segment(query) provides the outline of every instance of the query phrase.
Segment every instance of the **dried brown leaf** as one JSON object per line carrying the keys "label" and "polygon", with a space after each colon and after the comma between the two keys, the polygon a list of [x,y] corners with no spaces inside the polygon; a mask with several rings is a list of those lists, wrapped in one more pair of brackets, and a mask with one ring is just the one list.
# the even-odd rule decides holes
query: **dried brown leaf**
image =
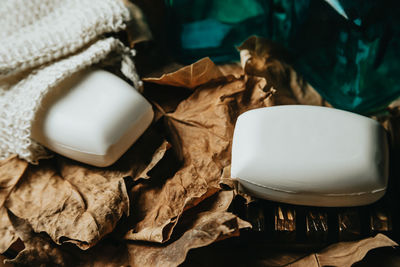
{"label": "dried brown leaf", "polygon": [[387,131],[389,133],[390,143],[392,149],[396,150],[400,149],[400,108],[398,107],[392,107],[388,109],[390,113],[388,113],[390,114],[378,119],[383,126]]}
{"label": "dried brown leaf", "polygon": [[332,245],[322,251],[318,253],[312,254],[290,265],[294,267],[310,267],[317,266],[315,267],[330,266],[341,266],[345,267],[350,266],[364,258],[367,253],[371,250],[377,248],[391,246],[398,246],[398,244],[390,239],[386,236],[382,234],[379,234],[374,237],[369,238],[354,242],[343,242]]}
{"label": "dried brown leaf", "polygon": [[230,77],[232,76],[236,78],[240,78],[241,76],[245,75],[245,73],[239,62],[235,63],[233,63],[218,65],[218,67],[222,73],[225,77]]}
{"label": "dried brown leaf", "polygon": [[105,168],[98,168],[80,164],[76,162],[76,164],[70,161],[71,164],[80,165],[83,173],[89,172],[93,174],[97,174],[112,179],[116,177],[121,178],[129,176],[135,181],[141,178],[145,179],[149,178],[148,172],[154,168],[165,155],[167,151],[171,148],[170,144],[151,126],[139,139],[116,163],[109,167]]}
{"label": "dried brown leaf", "polygon": [[32,166],[28,169],[24,178],[10,195],[5,206],[18,217],[27,220],[36,232],[47,232],[56,243],[69,242],[77,244],[81,249],[86,249],[96,243],[103,236],[112,231],[116,223],[124,213],[127,214],[129,209],[129,201],[124,181],[120,176],[113,179],[96,174],[92,174],[82,167],[74,165],[61,159],[60,161],[52,160],[42,161],[39,166]]}
{"label": "dried brown leaf", "polygon": [[105,235],[113,230],[116,224],[124,214],[128,215],[130,203],[124,177],[131,176],[134,180],[150,178],[149,173],[164,156],[170,145],[150,129],[138,141],[117,163],[108,168],[98,168],[89,166],[61,157],[57,157],[51,160],[41,161],[38,166],[29,166],[25,173],[24,178],[17,185],[6,201],[5,206],[16,216],[29,222],[35,232],[46,232],[58,245],[66,242],[75,244],[82,249],[86,249],[94,245]]}
{"label": "dried brown leaf", "polygon": [[[223,170],[230,165],[230,153],[234,126],[237,116],[247,110],[262,107],[268,106],[272,93],[264,90],[266,82],[263,78],[242,76],[235,78],[231,77],[224,81],[203,84],[188,98],[180,103],[176,110],[172,113],[166,113],[165,118],[174,146],[183,162],[182,166],[173,177],[167,180],[164,184],[160,183],[156,185],[140,185],[134,188],[135,210],[138,214],[138,220],[135,228],[127,233],[126,238],[132,240],[140,240],[158,242],[165,242],[170,238],[173,229],[182,213],[213,194],[219,190],[219,183],[223,175]],[[189,70],[184,69],[168,76],[168,80],[162,81],[170,85],[176,85],[175,80],[181,80],[181,76]],[[189,76],[194,80],[201,80],[209,82],[213,76],[205,76],[202,71],[195,76]],[[195,69],[204,65],[203,60],[193,64],[190,68]]]}
{"label": "dried brown leaf", "polygon": [[159,244],[139,242],[134,243],[130,242],[121,242],[120,240],[109,238],[103,240],[94,247],[84,251],[75,248],[64,244],[60,246],[56,245],[46,234],[35,232],[28,222],[10,213],[12,223],[21,239],[24,241],[26,247],[11,262],[19,266],[80,266],[84,267],[93,266],[99,267],[106,266],[110,267],[113,266],[176,266],[184,260],[189,249],[207,245],[208,244],[238,234],[239,229],[249,227],[249,224],[239,219],[235,215],[225,212],[233,198],[233,191],[221,191],[198,206],[196,211],[192,210],[184,215],[184,217],[181,221],[179,227],[182,231],[170,242],[166,244]]}
{"label": "dried brown leaf", "polygon": [[12,222],[12,224],[18,234],[19,238],[24,242],[25,247],[14,259],[10,260],[6,260],[7,263],[11,263],[17,266],[67,266],[71,264],[72,259],[68,259],[68,256],[63,252],[51,241],[49,237],[42,233],[40,234],[35,234],[34,231],[28,222],[22,219],[17,217],[11,213],[8,214]]}
{"label": "dried brown leaf", "polygon": [[125,266],[129,261],[127,249],[125,244],[111,239],[104,240],[94,247],[87,250],[81,250],[73,246],[68,246],[64,244],[60,246],[54,243],[49,236],[44,233],[35,233],[28,221],[21,219],[10,213],[12,224],[19,236],[25,244],[25,248],[19,252],[15,258],[6,262],[12,263],[16,266],[72,266],[76,267],[81,266],[91,266],[96,267],[100,266],[115,267]]}
{"label": "dried brown leaf", "polygon": [[8,216],[7,211],[3,206],[1,209],[0,207],[0,253],[4,253],[18,238],[13,227],[12,226]]}
{"label": "dried brown leaf", "polygon": [[13,267],[13,265],[8,263],[4,263],[4,262],[7,258],[4,256],[0,255],[0,267]]}
{"label": "dried brown leaf", "polygon": [[135,4],[128,0],[123,0],[124,5],[126,6],[129,11],[130,15],[130,19],[127,23],[126,31],[130,47],[133,48],[136,44],[140,42],[152,40],[152,34],[149,27],[146,22],[144,15],[140,8]]}
{"label": "dried brown leaf", "polygon": [[172,73],[164,74],[159,78],[145,78],[142,80],[149,82],[165,85],[194,89],[199,86],[209,82],[213,80],[217,80],[225,77],[219,68],[208,58],[204,58],[188,66],[186,66]]}
{"label": "dried brown leaf", "polygon": [[27,168],[28,164],[26,161],[18,159],[18,156],[13,156],[5,160],[0,161],[0,253],[4,253],[17,239],[15,232],[10,222],[5,208],[3,207],[4,203],[13,189],[25,172]]}
{"label": "dried brown leaf", "polygon": [[278,45],[267,39],[253,36],[244,42],[238,49],[240,50],[242,66],[247,74],[265,78],[269,88],[274,88],[276,92],[273,102],[274,105],[301,104],[325,106],[330,106],[314,89],[299,76],[287,62],[289,61],[286,51]]}
{"label": "dried brown leaf", "polygon": [[27,162],[20,159],[15,155],[7,159],[0,161],[0,207],[2,207],[5,201],[12,190],[22,176],[26,170],[28,166]]}
{"label": "dried brown leaf", "polygon": [[233,191],[220,191],[193,208],[185,212],[182,217],[174,232],[174,237],[168,242],[164,244],[144,243],[128,243],[128,248],[130,256],[130,265],[135,266],[176,266],[182,263],[185,259],[187,254],[190,249],[205,246],[217,241],[230,237],[239,235],[239,230],[245,228],[251,227],[249,223],[243,221],[227,211],[234,196]]}
{"label": "dried brown leaf", "polygon": [[180,264],[184,261],[189,250],[195,248],[206,246],[219,240],[238,235],[240,227],[241,228],[249,227],[248,223],[241,220],[236,216],[227,212],[205,212],[198,215],[194,222],[193,227],[187,231],[177,240],[169,244],[164,245],[146,244],[129,244],[128,246],[130,257],[130,266],[176,266]]}
{"label": "dried brown leaf", "polygon": [[132,178],[135,180],[140,179],[138,178],[146,179],[150,178],[149,173],[160,161],[165,155],[166,151],[171,147],[170,143],[164,140],[160,147],[156,149],[150,162],[145,168],[144,170],[137,174]]}

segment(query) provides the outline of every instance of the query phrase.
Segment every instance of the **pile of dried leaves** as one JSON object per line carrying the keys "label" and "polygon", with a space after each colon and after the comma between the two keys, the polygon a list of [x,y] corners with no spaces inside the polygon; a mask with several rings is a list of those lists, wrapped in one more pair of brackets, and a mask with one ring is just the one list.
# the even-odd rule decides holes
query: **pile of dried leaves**
{"label": "pile of dried leaves", "polygon": [[[24,248],[10,263],[31,266],[49,265],[70,266],[175,266],[183,263],[190,249],[205,246],[222,239],[239,235],[239,230],[251,226],[227,210],[235,195],[234,190],[228,190],[231,144],[235,121],[239,114],[251,109],[282,104],[299,104],[328,105],[311,87],[302,81],[290,67],[275,57],[273,48],[265,41],[253,37],[241,46],[242,65],[216,66],[207,58],[162,77],[145,79],[146,83],[144,94],[153,104],[156,111],[155,122],[124,156],[112,166],[107,168],[97,168],[78,163],[60,156],[41,161],[37,167],[15,157],[0,162],[0,253],[4,252],[17,242],[23,242]],[[382,235],[356,243],[340,244],[318,254],[311,255],[295,263],[295,266],[350,265],[359,260],[372,248],[397,245],[388,238]]]}

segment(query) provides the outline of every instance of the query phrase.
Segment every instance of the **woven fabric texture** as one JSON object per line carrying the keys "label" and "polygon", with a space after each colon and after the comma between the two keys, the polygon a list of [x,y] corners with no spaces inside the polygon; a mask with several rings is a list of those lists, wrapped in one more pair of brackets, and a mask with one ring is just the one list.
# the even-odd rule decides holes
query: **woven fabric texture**
{"label": "woven fabric texture", "polygon": [[17,154],[22,158],[32,163],[36,163],[39,159],[49,157],[49,152],[31,138],[31,130],[35,115],[44,97],[60,82],[77,71],[99,62],[109,56],[111,52],[117,52],[121,57],[121,71],[128,78],[133,81],[134,85],[140,86],[140,82],[131,57],[135,52],[126,47],[117,39],[113,37],[106,37],[106,34],[123,30],[130,18],[130,14],[121,1],[112,0],[7,0],[0,5],[0,141],[0,159],[6,158],[13,154]]}

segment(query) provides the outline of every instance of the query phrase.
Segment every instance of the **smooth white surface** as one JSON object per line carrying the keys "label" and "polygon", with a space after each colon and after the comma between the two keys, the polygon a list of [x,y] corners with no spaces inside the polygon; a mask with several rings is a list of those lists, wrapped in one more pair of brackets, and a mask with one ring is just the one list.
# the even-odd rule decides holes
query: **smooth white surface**
{"label": "smooth white surface", "polygon": [[38,113],[33,128],[33,139],[52,150],[67,157],[89,164],[97,166],[107,166],[113,163],[131,146],[150,124],[153,118],[153,111],[151,106],[145,98],[130,85],[115,75],[103,70],[89,69],[76,74],[62,82],[49,97],[44,100],[41,109]]}
{"label": "smooth white surface", "polygon": [[235,127],[232,150],[232,157],[231,176],[238,179],[244,190],[257,197],[294,204],[316,206],[354,206],[372,203],[382,197],[386,190],[388,175],[388,147],[386,133],[379,123],[369,118],[352,113],[331,108],[311,106],[292,105],[270,107],[248,111],[239,116]]}

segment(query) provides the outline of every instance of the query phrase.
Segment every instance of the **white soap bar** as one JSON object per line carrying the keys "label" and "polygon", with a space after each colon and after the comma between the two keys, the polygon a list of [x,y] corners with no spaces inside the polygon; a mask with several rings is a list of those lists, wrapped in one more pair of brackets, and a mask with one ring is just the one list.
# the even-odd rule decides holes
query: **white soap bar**
{"label": "white soap bar", "polygon": [[81,162],[101,167],[111,165],[139,138],[152,122],[153,116],[152,106],[144,97],[125,81],[115,75],[103,70],[89,69],[76,74],[64,81],[45,98],[41,108],[37,114],[32,131],[33,139],[50,149],[62,155]]}
{"label": "white soap bar", "polygon": [[330,108],[311,106],[292,105],[263,108],[249,111],[239,116],[235,127],[232,150],[231,176],[238,179],[243,190],[257,197],[285,203],[314,206],[353,206],[364,205],[374,202],[383,196],[386,190],[388,177],[388,146],[386,133],[379,123],[369,118],[345,111]]}

